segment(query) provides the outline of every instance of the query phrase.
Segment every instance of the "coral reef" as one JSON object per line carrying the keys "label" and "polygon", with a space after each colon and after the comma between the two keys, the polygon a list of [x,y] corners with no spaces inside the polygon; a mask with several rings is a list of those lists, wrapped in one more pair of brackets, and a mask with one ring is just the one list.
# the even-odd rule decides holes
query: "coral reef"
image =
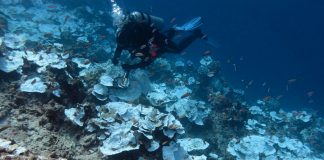
{"label": "coral reef", "polygon": [[[184,59],[177,59],[160,57],[148,68],[131,71],[127,85],[123,88],[119,85],[126,73],[120,65],[113,65],[110,59],[116,46],[112,20],[106,11],[94,10],[87,6],[72,8],[51,1],[41,0],[31,1],[30,7],[26,7],[23,0],[0,0],[0,86],[0,159],[7,159],[114,159],[162,159],[166,160],[245,159],[324,159],[324,136],[323,119],[305,111],[285,111],[281,109],[277,100],[273,99],[252,103],[245,100],[244,90],[232,88],[222,77],[220,63],[213,57],[207,55],[203,56],[197,65]],[[114,2],[115,9],[112,15],[122,19],[122,12]],[[128,52],[124,52],[121,61],[126,61]]]}

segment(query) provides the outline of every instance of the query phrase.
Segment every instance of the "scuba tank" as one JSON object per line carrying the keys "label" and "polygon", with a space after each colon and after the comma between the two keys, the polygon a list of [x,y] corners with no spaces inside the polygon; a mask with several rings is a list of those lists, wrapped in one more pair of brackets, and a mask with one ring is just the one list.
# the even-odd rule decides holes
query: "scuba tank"
{"label": "scuba tank", "polygon": [[162,30],[164,26],[164,20],[162,18],[150,15],[146,13],[135,11],[133,13],[132,11],[129,15],[130,20],[133,21],[141,23],[144,23],[151,24],[156,28],[160,30]]}

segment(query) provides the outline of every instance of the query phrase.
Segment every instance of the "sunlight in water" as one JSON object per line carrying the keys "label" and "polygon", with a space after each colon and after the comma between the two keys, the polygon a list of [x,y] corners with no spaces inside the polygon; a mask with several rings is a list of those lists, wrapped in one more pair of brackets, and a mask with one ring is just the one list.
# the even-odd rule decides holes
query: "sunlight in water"
{"label": "sunlight in water", "polygon": [[111,15],[113,19],[113,24],[114,26],[118,26],[120,23],[121,25],[121,23],[125,16],[122,9],[120,7],[116,2],[115,0],[110,0],[112,4],[112,13]]}

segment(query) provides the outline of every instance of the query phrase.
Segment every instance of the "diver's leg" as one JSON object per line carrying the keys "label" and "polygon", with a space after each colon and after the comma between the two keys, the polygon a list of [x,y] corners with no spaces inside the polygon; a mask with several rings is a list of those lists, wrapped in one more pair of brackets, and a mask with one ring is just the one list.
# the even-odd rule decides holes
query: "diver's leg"
{"label": "diver's leg", "polygon": [[172,39],[175,35],[176,31],[174,28],[171,28],[169,29],[163,33],[168,39]]}
{"label": "diver's leg", "polygon": [[175,41],[170,42],[168,46],[168,50],[171,52],[181,53],[184,49],[188,47],[193,41],[199,38],[203,38],[205,36],[201,31],[200,29],[196,29],[195,31],[191,31],[188,35],[184,36],[182,36],[180,40],[177,41],[179,42],[173,42]]}

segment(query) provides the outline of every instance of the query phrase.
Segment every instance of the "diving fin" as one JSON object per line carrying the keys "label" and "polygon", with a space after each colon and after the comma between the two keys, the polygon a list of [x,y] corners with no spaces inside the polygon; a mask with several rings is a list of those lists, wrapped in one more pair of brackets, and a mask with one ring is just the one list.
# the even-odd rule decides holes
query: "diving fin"
{"label": "diving fin", "polygon": [[188,22],[181,26],[179,26],[175,25],[174,28],[175,30],[182,31],[192,31],[198,28],[204,23],[202,23],[202,19],[201,17],[197,17],[195,18],[194,18]]}

